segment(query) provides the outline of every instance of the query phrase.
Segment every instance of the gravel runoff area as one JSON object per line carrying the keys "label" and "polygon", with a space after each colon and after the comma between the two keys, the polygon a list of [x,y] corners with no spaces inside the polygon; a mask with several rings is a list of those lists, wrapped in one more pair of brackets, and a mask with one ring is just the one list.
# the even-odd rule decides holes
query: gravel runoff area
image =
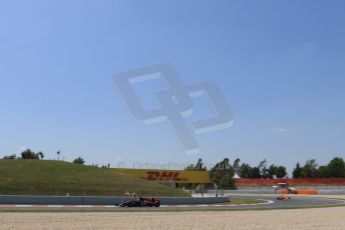
{"label": "gravel runoff area", "polygon": [[[131,212],[127,213],[109,212],[84,212],[79,213],[41,212],[34,213],[26,212],[6,212],[0,213],[0,229],[100,229],[148,229],[157,229],[161,230],[168,229],[206,229],[204,230],[221,229],[295,229],[345,229],[345,206],[339,207],[320,208],[302,209],[272,210],[246,211],[209,211],[187,212]],[[337,198],[345,198],[345,196],[337,196]]]}

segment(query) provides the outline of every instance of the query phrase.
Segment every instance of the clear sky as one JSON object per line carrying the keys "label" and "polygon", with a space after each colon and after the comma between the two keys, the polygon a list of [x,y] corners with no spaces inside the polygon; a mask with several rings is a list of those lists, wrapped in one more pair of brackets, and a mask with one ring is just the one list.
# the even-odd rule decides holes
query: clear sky
{"label": "clear sky", "polygon": [[[166,1],[154,0],[138,1],[74,0],[33,1],[0,0],[0,156],[16,153],[27,147],[45,153],[47,158],[56,158],[56,151],[60,150],[65,159],[70,161],[79,156],[84,157],[89,164],[93,163],[131,166],[136,161],[143,163],[194,163],[200,156],[206,163],[213,163],[227,156],[232,160],[238,157],[254,165],[266,158],[271,163],[287,165],[291,169],[297,161],[303,162],[314,157],[322,165],[335,156],[345,157],[345,2],[341,0],[323,1],[312,0],[210,1]],[[128,69],[165,62],[175,66],[185,84],[201,81],[213,81],[221,88],[235,116],[233,127],[222,131],[198,135],[201,153],[190,157],[184,154],[166,123],[143,126],[136,124],[127,112],[113,85],[112,75]],[[141,92],[143,103],[149,105],[156,101],[150,91],[157,88],[159,84],[148,83]],[[195,109],[193,116],[206,116],[207,108],[201,102]]]}

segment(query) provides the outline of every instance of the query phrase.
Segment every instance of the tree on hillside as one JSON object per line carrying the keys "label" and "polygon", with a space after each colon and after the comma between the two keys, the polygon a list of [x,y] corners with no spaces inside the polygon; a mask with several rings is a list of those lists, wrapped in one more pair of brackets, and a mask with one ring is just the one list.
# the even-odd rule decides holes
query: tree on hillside
{"label": "tree on hillside", "polygon": [[287,176],[287,174],[286,167],[282,166],[278,166],[276,170],[276,177],[279,178],[283,178]]}
{"label": "tree on hillside", "polygon": [[277,172],[277,167],[273,164],[269,166],[268,171],[268,178],[272,179],[273,178],[276,176]]}
{"label": "tree on hillside", "polygon": [[205,166],[204,165],[203,160],[200,158],[199,158],[196,165],[195,164],[194,170],[201,171],[207,171],[207,167]]}
{"label": "tree on hillside", "polygon": [[226,173],[228,174],[224,174],[221,178],[218,184],[218,188],[225,189],[233,189],[235,188],[232,176],[231,175],[231,174]]}
{"label": "tree on hillside", "polygon": [[302,169],[302,177],[305,178],[313,178],[317,177],[318,171],[317,164],[315,159],[311,159],[306,162]]}
{"label": "tree on hillside", "polygon": [[191,164],[187,166],[184,170],[189,171],[193,171],[195,166],[193,165],[195,164]]}
{"label": "tree on hillside", "polygon": [[82,165],[86,162],[85,161],[83,158],[79,157],[73,160],[74,165],[75,164],[80,164]]}
{"label": "tree on hillside", "polygon": [[233,166],[234,174],[238,176],[240,175],[240,159],[238,158],[234,161]]}
{"label": "tree on hillside", "polygon": [[207,167],[205,166],[204,165],[203,160],[200,158],[199,158],[196,164],[197,165],[192,164],[188,165],[184,170],[191,171],[207,171]]}
{"label": "tree on hillside", "polygon": [[234,173],[233,167],[232,167],[228,158],[225,158],[225,159],[215,165],[210,171],[210,177],[213,183],[217,184],[218,188],[225,189],[231,189],[235,188],[233,179]]}
{"label": "tree on hillside", "polygon": [[322,178],[326,178],[330,177],[328,166],[321,166],[318,168],[317,177]]}
{"label": "tree on hillside", "polygon": [[302,171],[303,171],[301,167],[300,168],[300,163],[297,163],[295,168],[294,169],[292,174],[293,176],[293,178],[301,178],[302,176]]}
{"label": "tree on hillside", "polygon": [[249,178],[257,179],[261,178],[261,174],[260,169],[259,167],[254,167],[253,166],[252,171]]}
{"label": "tree on hillside", "polygon": [[44,157],[44,156],[43,152],[40,152],[36,153],[29,149],[26,150],[21,153],[22,160],[23,159],[37,159],[35,160],[43,159]]}
{"label": "tree on hillside", "polygon": [[239,169],[239,176],[242,178],[250,178],[252,174],[252,168],[249,164],[243,163],[242,164]]}
{"label": "tree on hillside", "polygon": [[267,168],[267,162],[265,158],[264,160],[259,163],[258,167],[260,171],[260,178],[269,178],[269,170]]}
{"label": "tree on hillside", "polygon": [[327,167],[328,169],[329,176],[335,178],[344,178],[345,176],[345,163],[343,159],[339,157],[336,157],[330,161]]}

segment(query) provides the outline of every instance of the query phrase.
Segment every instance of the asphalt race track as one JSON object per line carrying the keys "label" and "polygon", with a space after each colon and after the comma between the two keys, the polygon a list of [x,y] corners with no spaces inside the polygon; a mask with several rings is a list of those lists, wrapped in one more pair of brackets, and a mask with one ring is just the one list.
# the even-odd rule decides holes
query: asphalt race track
{"label": "asphalt race track", "polygon": [[10,205],[0,205],[0,211],[194,211],[217,210],[249,210],[274,209],[297,208],[325,207],[330,206],[345,205],[345,201],[336,199],[310,197],[292,196],[292,200],[288,201],[280,201],[276,199],[278,195],[231,195],[230,198],[238,199],[245,198],[254,199],[262,201],[258,204],[242,204],[238,205],[229,203],[225,204],[196,205],[163,205],[159,208],[124,208],[108,205]]}

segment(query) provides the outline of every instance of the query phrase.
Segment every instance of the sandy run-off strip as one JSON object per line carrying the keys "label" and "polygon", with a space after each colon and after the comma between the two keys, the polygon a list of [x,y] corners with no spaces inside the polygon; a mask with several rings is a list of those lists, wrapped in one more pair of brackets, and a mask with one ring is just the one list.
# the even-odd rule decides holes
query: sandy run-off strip
{"label": "sandy run-off strip", "polygon": [[68,213],[40,212],[36,213],[6,212],[0,213],[0,229],[99,229],[121,229],[125,230],[130,229],[157,229],[161,230],[170,229],[199,229],[211,230],[230,229],[270,229],[274,230],[281,229],[334,229],[345,230],[345,206],[338,207],[307,209],[270,210],[252,211],[219,211],[183,212],[135,212],[131,213],[97,212]]}
{"label": "sandy run-off strip", "polygon": [[[254,229],[273,230],[282,229],[286,230],[307,229],[334,229],[345,230],[345,206],[336,207],[300,209],[234,211],[200,211],[192,212],[188,211],[180,212],[173,212],[169,211],[161,212],[64,212],[0,212],[0,229],[32,229],[36,230],[41,229],[122,229],[124,230],[131,229],[141,229],[146,230],[157,229],[161,230],[170,229],[174,230],[185,229],[209,230],[232,229]],[[326,196],[332,198],[344,199],[345,196]]]}

